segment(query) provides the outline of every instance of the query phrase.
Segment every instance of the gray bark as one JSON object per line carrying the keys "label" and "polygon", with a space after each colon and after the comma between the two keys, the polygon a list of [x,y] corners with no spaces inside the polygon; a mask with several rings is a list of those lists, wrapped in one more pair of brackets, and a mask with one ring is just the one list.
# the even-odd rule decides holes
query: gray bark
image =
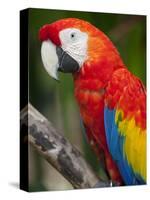
{"label": "gray bark", "polygon": [[[26,138],[28,138],[29,143],[35,147],[35,148],[41,155],[44,158],[54,167],[72,184],[74,188],[82,188],[103,187],[110,186],[110,184],[102,181],[98,178],[91,168],[86,162],[80,152],[74,146],[70,144],[70,142],[60,134],[59,134],[49,121],[39,112],[30,104],[24,108],[21,112],[21,129],[28,130],[26,134]],[[26,131],[21,131],[24,132]]]}

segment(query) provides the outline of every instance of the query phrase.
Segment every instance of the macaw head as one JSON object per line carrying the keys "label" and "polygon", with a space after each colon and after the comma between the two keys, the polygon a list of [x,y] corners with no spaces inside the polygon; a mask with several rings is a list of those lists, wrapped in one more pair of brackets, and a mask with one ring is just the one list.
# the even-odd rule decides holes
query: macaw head
{"label": "macaw head", "polygon": [[[66,19],[59,20],[51,24],[47,24],[42,27],[39,32],[39,37],[42,43],[41,49],[41,53],[43,64],[49,75],[58,80],[58,71],[66,73],[78,73],[86,66],[90,67],[94,64],[99,66],[101,61],[104,67],[106,62],[116,60],[120,57],[116,49],[106,35],[101,31],[86,21],[74,18],[68,18]],[[103,59],[106,58],[108,59]]]}

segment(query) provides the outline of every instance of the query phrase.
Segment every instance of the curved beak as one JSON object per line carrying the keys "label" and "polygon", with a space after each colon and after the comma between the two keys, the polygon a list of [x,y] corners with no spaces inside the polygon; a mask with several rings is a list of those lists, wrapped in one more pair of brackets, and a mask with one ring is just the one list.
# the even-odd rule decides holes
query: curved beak
{"label": "curved beak", "polygon": [[58,71],[60,71],[66,73],[73,73],[79,70],[79,66],[78,62],[74,59],[62,49],[62,48],[55,45],[49,40],[42,42],[41,51],[41,55],[43,63],[44,66],[47,71],[48,72],[50,76],[57,80],[59,80],[58,75]]}

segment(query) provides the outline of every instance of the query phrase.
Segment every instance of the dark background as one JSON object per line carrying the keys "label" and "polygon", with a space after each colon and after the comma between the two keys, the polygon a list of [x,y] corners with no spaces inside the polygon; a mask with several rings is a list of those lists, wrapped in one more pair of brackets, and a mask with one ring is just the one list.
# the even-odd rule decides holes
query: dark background
{"label": "dark background", "polygon": [[[38,38],[38,32],[41,26],[45,24],[51,23],[59,19],[71,17],[80,18],[88,21],[103,31],[113,42],[119,51],[124,62],[130,71],[137,76],[146,84],[146,16],[101,13],[73,11],[49,10],[41,9],[30,9],[29,12],[29,78],[30,102],[53,123],[53,125],[73,143],[84,155],[87,160],[91,164],[95,171],[105,179],[107,178],[102,168],[99,168],[98,162],[82,135],[83,130],[82,129],[78,107],[75,101],[73,93],[73,82],[70,74],[59,74],[60,81],[59,83],[53,80],[44,69],[41,59],[40,48],[41,48],[41,44]],[[30,191],[53,190],[57,190],[72,189],[72,186],[51,166],[44,160],[30,147],[29,160],[29,169]]]}

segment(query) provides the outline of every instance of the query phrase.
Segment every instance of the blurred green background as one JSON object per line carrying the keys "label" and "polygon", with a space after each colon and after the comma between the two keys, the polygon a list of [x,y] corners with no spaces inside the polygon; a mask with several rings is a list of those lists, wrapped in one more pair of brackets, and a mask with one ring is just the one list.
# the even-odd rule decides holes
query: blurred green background
{"label": "blurred green background", "polygon": [[[60,82],[54,81],[48,74],[43,67],[40,51],[41,44],[38,38],[38,32],[41,26],[45,24],[51,23],[59,19],[71,17],[80,18],[88,21],[106,33],[113,42],[119,51],[124,62],[130,71],[131,71],[136,75],[146,84],[146,18],[145,16],[117,14],[99,13],[89,12],[69,11],[38,9],[29,9],[29,78],[30,102],[44,115],[49,119],[58,130],[68,138],[70,142],[76,146],[84,155],[86,159],[91,165],[97,173],[103,177],[103,179],[108,179],[100,166],[95,156],[86,142],[82,134],[83,131],[80,120],[79,110],[74,98],[72,76],[69,74],[59,74]],[[58,172],[36,153],[34,149],[30,146],[29,159],[29,173],[30,191],[53,190],[57,190],[72,189],[72,187]]]}

